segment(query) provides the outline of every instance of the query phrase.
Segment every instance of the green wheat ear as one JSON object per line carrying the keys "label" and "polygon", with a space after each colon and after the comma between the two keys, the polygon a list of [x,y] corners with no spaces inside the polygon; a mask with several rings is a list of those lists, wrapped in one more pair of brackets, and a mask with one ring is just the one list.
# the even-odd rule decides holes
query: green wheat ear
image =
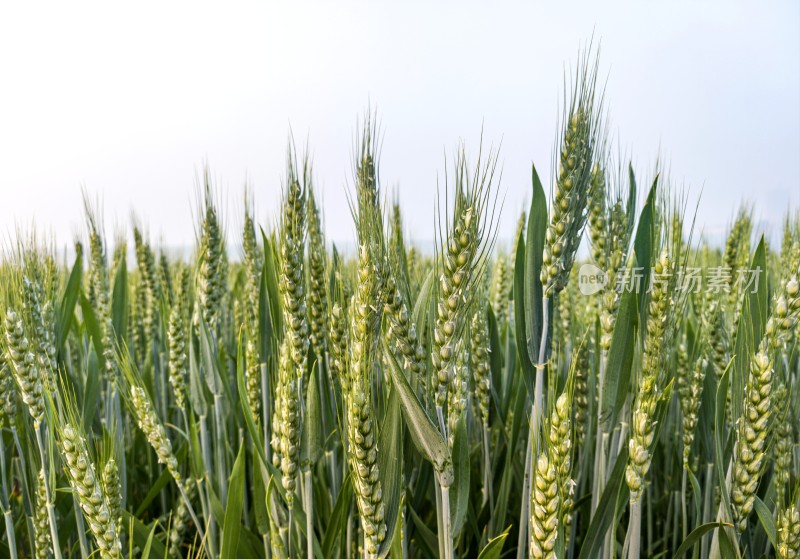
{"label": "green wheat ear", "polygon": [[[631,437],[629,443],[629,459],[626,471],[626,479],[631,495],[631,503],[641,498],[644,484],[644,480],[652,461],[651,448],[655,431],[654,421],[656,404],[660,395],[660,379],[663,375],[663,364],[665,352],[665,340],[668,318],[667,313],[670,302],[670,295],[668,291],[668,284],[662,281],[655,281],[649,298],[646,333],[638,392],[635,399],[631,425]],[[656,277],[668,274],[672,266],[669,252],[664,248],[656,261],[653,272]]]}
{"label": "green wheat ear", "polygon": [[115,495],[110,498],[103,481],[102,474],[90,451],[91,445],[82,423],[74,394],[67,388],[66,381],[62,378],[60,389],[56,396],[57,412],[54,416],[57,446],[62,458],[64,470],[100,553],[102,559],[118,559],[122,557],[118,516],[112,506],[116,504]]}
{"label": "green wheat ear", "polygon": [[201,314],[204,320],[213,330],[218,321],[221,310],[220,308],[225,290],[225,244],[217,208],[214,201],[209,168],[205,168],[203,176],[203,197],[198,210],[202,217],[200,229],[200,241],[196,282],[197,302]]}
{"label": "green wheat ear", "polygon": [[183,478],[180,469],[164,424],[157,414],[151,398],[145,387],[141,376],[133,361],[128,349],[123,347],[119,359],[123,375],[123,394],[127,401],[133,416],[148,442],[155,452],[159,463],[165,466],[176,483],[181,487]]}
{"label": "green wheat ear", "polygon": [[560,508],[560,494],[556,466],[550,458],[548,451],[542,448],[534,465],[533,482],[531,491],[530,522],[531,526],[530,535],[530,551],[531,557],[539,559],[557,559],[556,551],[555,551],[560,522],[559,514]]}
{"label": "green wheat ear", "polygon": [[731,500],[736,526],[740,533],[746,529],[749,515],[754,507],[756,490],[761,477],[773,412],[775,371],[772,364],[775,350],[781,348],[792,329],[800,311],[800,285],[794,274],[774,296],[771,313],[766,326],[764,336],[750,362],[750,369],[745,388],[745,404],[743,413],[736,427],[731,490]]}
{"label": "green wheat ear", "polygon": [[513,269],[511,257],[502,253],[498,253],[495,259],[491,274],[491,279],[489,291],[489,299],[495,316],[498,323],[498,329],[502,330],[508,320],[509,312],[510,295],[513,283],[513,277],[512,273]]}
{"label": "green wheat ear", "polygon": [[777,526],[778,540],[777,551],[779,559],[795,559],[800,556],[800,512],[796,506],[792,505],[786,509],[780,511],[778,515]]}
{"label": "green wheat ear", "polygon": [[327,304],[327,275],[326,246],[319,209],[317,205],[313,187],[309,185],[307,205],[308,240],[307,256],[308,300],[307,310],[311,344],[317,359],[321,360],[325,358],[328,343]]}
{"label": "green wheat ear", "polygon": [[263,255],[257,241],[255,223],[253,217],[253,204],[250,191],[246,187],[245,192],[245,201],[244,222],[242,234],[243,267],[244,271],[244,287],[242,297],[236,300],[240,310],[244,305],[243,316],[236,320],[236,324],[243,325],[245,333],[245,385],[248,404],[256,422],[261,420],[262,392],[262,358],[260,350],[260,342],[261,328],[258,317],[260,292],[261,272],[263,261]]}
{"label": "green wheat ear", "polygon": [[31,347],[22,318],[13,310],[9,308],[6,312],[4,325],[5,335],[6,358],[16,381],[21,397],[34,421],[36,427],[44,420],[45,410],[43,391],[42,372]]}
{"label": "green wheat ear", "polygon": [[99,217],[99,210],[93,206],[84,192],[84,208],[89,235],[90,259],[88,290],[87,296],[99,323],[101,334],[101,342],[104,359],[106,380],[112,382],[116,376],[116,365],[115,360],[111,300],[106,244],[104,239]]}
{"label": "green wheat ear", "polygon": [[[540,277],[546,298],[557,295],[567,284],[586,221],[592,183],[592,171],[596,150],[597,139],[602,136],[600,116],[602,101],[596,96],[597,61],[590,61],[587,53],[578,69],[563,120],[560,134],[561,142],[549,224],[546,233]],[[603,181],[600,166],[595,177],[596,184]]]}
{"label": "green wheat ear", "polygon": [[390,225],[390,238],[386,248],[387,255],[383,267],[381,294],[384,301],[384,313],[386,324],[385,336],[404,368],[410,371],[411,377],[419,382],[424,382],[424,376],[427,372],[427,363],[424,349],[410,310],[411,302],[411,292],[405,246],[402,229],[402,220],[399,205],[394,203]]}
{"label": "green wheat ear", "polygon": [[[307,160],[301,177],[298,173],[293,150],[290,150],[287,159],[287,176],[281,213],[279,247],[279,268],[278,289],[281,299],[284,322],[287,327],[286,338],[289,343],[288,349],[290,360],[301,383],[306,372],[307,350],[309,345],[303,256],[306,236],[306,201],[310,171]],[[303,392],[308,387],[302,386]]]}
{"label": "green wheat ear", "polygon": [[169,381],[173,391],[176,405],[181,409],[185,409],[186,396],[187,392],[186,381],[188,370],[187,366],[188,360],[188,347],[186,341],[186,313],[180,301],[170,310],[168,329],[168,345],[169,359],[168,363],[169,375]]}
{"label": "green wheat ear", "polygon": [[441,433],[446,436],[444,409],[449,395],[451,400],[458,401],[451,393],[462,393],[460,387],[462,380],[458,374],[459,345],[466,327],[472,316],[472,309],[477,296],[478,287],[483,284],[487,253],[491,252],[494,240],[493,222],[496,200],[493,183],[497,160],[495,153],[491,151],[485,160],[480,154],[473,171],[469,170],[465,150],[463,146],[458,151],[454,168],[454,186],[455,192],[452,215],[439,216],[441,244],[437,252],[436,271],[438,275],[436,314],[431,351],[432,371],[432,384]]}

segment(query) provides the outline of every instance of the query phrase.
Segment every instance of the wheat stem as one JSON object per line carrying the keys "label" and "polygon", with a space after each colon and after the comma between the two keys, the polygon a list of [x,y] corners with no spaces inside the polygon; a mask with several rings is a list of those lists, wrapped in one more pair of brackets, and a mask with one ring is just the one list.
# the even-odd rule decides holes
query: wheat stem
{"label": "wheat stem", "polygon": [[453,559],[453,544],[451,532],[450,513],[449,487],[440,483],[442,504],[442,523],[444,547],[444,559]]}
{"label": "wheat stem", "polygon": [[628,559],[638,559],[641,557],[640,553],[641,539],[641,517],[642,513],[641,508],[642,502],[641,498],[631,502],[630,511],[629,530],[630,534],[628,554]]}
{"label": "wheat stem", "polygon": [[0,503],[5,521],[6,535],[11,559],[17,559],[16,540],[11,508],[8,499],[8,489],[6,465],[5,454],[5,446],[3,440],[3,436],[2,429],[0,429],[0,469],[2,488],[2,498],[0,498]]}
{"label": "wheat stem", "polygon": [[[55,559],[61,559],[61,552],[59,544],[58,531],[55,513],[55,507],[52,499],[52,495],[47,476],[44,479],[44,484],[46,500],[46,505]],[[36,439],[39,449],[42,467],[47,463],[45,459],[45,453],[43,441],[42,428],[42,423],[36,423],[35,428]]]}
{"label": "wheat stem", "polygon": [[306,468],[304,472],[304,482],[306,526],[307,557],[313,557],[313,496],[312,477],[310,468]]}

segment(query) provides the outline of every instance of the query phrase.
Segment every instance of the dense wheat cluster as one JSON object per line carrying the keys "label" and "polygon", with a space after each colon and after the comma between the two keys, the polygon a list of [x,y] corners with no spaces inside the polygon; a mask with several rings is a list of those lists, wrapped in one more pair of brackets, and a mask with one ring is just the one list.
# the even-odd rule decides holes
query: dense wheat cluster
{"label": "dense wheat cluster", "polygon": [[[3,515],[0,558],[297,558],[476,558],[800,557],[800,382],[800,215],[788,212],[779,246],[771,246],[754,221],[752,207],[735,209],[725,244],[709,244],[694,221],[695,202],[657,166],[645,174],[609,154],[605,119],[607,109],[594,57],[583,56],[566,88],[549,188],[533,168],[529,202],[515,230],[501,230],[503,195],[496,150],[458,148],[432,218],[439,225],[429,254],[404,231],[403,208],[387,198],[380,179],[375,114],[358,123],[351,182],[347,185],[356,249],[343,252],[330,242],[310,160],[290,144],[283,183],[268,190],[246,188],[241,212],[226,211],[206,169],[195,209],[197,244],[187,258],[170,257],[139,216],[127,230],[108,237],[99,202],[84,194],[85,228],[70,257],[41,231],[21,231],[4,247],[0,267],[0,508]],[[261,195],[280,203],[279,213],[262,219],[254,209]]]}

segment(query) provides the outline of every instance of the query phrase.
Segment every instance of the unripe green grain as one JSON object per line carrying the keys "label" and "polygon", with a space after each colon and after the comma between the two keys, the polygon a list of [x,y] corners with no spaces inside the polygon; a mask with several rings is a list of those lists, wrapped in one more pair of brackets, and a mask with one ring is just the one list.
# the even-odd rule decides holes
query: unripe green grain
{"label": "unripe green grain", "polygon": [[572,512],[574,484],[572,477],[572,438],[571,407],[570,396],[563,392],[557,399],[551,414],[548,438],[548,449],[551,463],[555,471],[556,481],[559,492],[559,523],[567,531],[572,522]]}
{"label": "unripe green grain", "polygon": [[791,411],[788,407],[788,392],[784,383],[780,383],[776,389],[774,395],[775,407],[779,418],[775,426],[775,439],[773,444],[774,460],[774,475],[776,496],[775,501],[779,507],[784,506],[785,498],[790,481],[793,463],[794,425],[790,418]]}
{"label": "unripe green grain", "polygon": [[595,263],[601,270],[607,270],[608,266],[607,249],[607,233],[608,227],[606,211],[606,186],[605,169],[599,162],[595,162],[590,173],[588,227],[592,250],[592,256]]}
{"label": "unripe green grain", "polygon": [[[439,293],[431,354],[433,369],[433,384],[436,406],[441,409],[446,403],[448,390],[452,387],[456,374],[455,366],[456,344],[467,319],[466,313],[472,296],[471,289],[480,244],[480,214],[475,194],[468,195],[461,189],[457,194],[453,224],[441,253],[441,270],[439,278]],[[463,168],[465,162],[461,160],[462,172],[467,172]]]}
{"label": "unripe green grain", "polygon": [[165,465],[176,482],[180,483],[182,478],[177,460],[173,452],[172,447],[165,428],[156,415],[151,401],[144,389],[138,386],[132,386],[130,395],[132,407],[138,424],[157,456],[159,463]]}
{"label": "unripe green grain", "polygon": [[583,343],[579,345],[573,358],[577,360],[575,371],[575,384],[573,392],[574,419],[575,429],[575,445],[577,449],[582,449],[586,435],[589,404],[589,395],[588,378],[590,374],[589,349],[587,343]]}
{"label": "unripe green grain", "polygon": [[0,351],[0,429],[6,426],[13,427],[14,425],[16,413],[17,391],[13,375],[11,371],[11,367],[8,363],[2,351]]}
{"label": "unripe green grain", "polygon": [[277,456],[282,474],[282,484],[286,492],[287,503],[291,511],[294,503],[294,492],[296,487],[298,467],[301,427],[298,400],[298,376],[294,368],[291,356],[290,341],[285,336],[280,348],[278,380],[279,384],[276,390],[279,394],[276,406],[276,411],[278,423],[273,425],[273,431],[277,439]]}
{"label": "unripe green grain", "polygon": [[85,439],[76,428],[70,425],[63,425],[59,431],[60,450],[64,459],[64,467],[74,492],[103,559],[118,559],[122,557],[121,547],[118,530],[108,504],[107,497],[104,493],[96,474],[95,466],[90,457]]}
{"label": "unripe green grain", "polygon": [[349,389],[348,356],[348,326],[349,322],[346,309],[338,303],[335,303],[330,312],[330,341],[329,348],[331,357],[330,361],[331,373],[334,378],[338,379],[345,394]]}
{"label": "unripe green grain", "polygon": [[221,304],[224,293],[226,277],[224,273],[224,243],[216,207],[213,202],[208,169],[205,173],[205,195],[202,210],[203,220],[201,226],[200,244],[198,258],[199,262],[197,276],[197,303],[201,314],[206,323],[213,329],[216,325],[221,311]]}
{"label": "unripe green grain", "polygon": [[[180,499],[172,514],[172,521],[169,534],[169,556],[173,558],[180,558],[184,557],[184,553],[181,549],[183,541],[188,529],[191,516],[189,509],[184,499]],[[186,485],[186,494],[188,499],[193,499],[196,493],[197,484],[193,481],[189,480]]]}
{"label": "unripe green grain", "polygon": [[354,488],[365,537],[366,552],[371,557],[375,556],[380,545],[386,537],[385,506],[380,479],[377,440],[377,421],[372,406],[371,374],[376,338],[376,311],[371,302],[379,299],[374,262],[367,247],[362,245],[359,255],[358,285],[351,308],[349,388],[345,395],[347,419],[348,451],[354,477]]}
{"label": "unripe green grain", "polygon": [[682,420],[683,462],[684,468],[689,468],[690,464],[691,448],[694,438],[694,432],[697,424],[703,389],[708,362],[704,357],[700,357],[695,360],[694,367],[689,371],[685,378],[679,376],[679,401],[683,416]]}
{"label": "unripe green grain", "polygon": [[169,365],[169,381],[173,391],[177,408],[185,409],[187,364],[188,358],[185,330],[185,324],[181,304],[175,304],[170,312],[168,332]]}
{"label": "unripe green grain", "polygon": [[502,327],[506,324],[508,318],[510,297],[512,286],[512,277],[511,273],[512,269],[507,256],[499,254],[496,259],[492,270],[489,297],[498,326],[498,330],[502,331]]}
{"label": "unripe green grain", "polygon": [[778,543],[776,551],[779,559],[797,559],[800,555],[800,512],[796,506],[793,505],[788,508],[779,512],[777,521]]}
{"label": "unripe green grain", "polygon": [[[289,357],[297,377],[301,384],[306,373],[307,352],[309,341],[306,311],[305,282],[303,258],[305,238],[306,205],[306,192],[295,172],[294,167],[291,162],[288,166],[289,173],[282,210],[279,247],[279,269],[278,288],[282,303],[283,321],[286,326],[285,338],[288,342]],[[307,388],[304,383],[302,387],[304,393]]]}
{"label": "unripe green grain", "polygon": [[23,401],[27,406],[37,428],[44,418],[44,403],[42,377],[41,372],[25,332],[25,328],[22,320],[17,313],[8,308],[5,318],[6,355]]}
{"label": "unripe green grain", "polygon": [[318,360],[324,360],[327,350],[327,338],[328,334],[327,315],[327,284],[326,261],[326,247],[319,212],[314,195],[313,189],[309,189],[307,208],[308,226],[308,255],[307,259],[308,273],[308,321],[310,328],[310,338],[312,347]]}
{"label": "unripe green grain", "polygon": [[664,346],[667,321],[667,311],[670,301],[667,284],[663,279],[664,275],[670,273],[671,265],[668,252],[663,250],[653,269],[654,277],[648,309],[646,328],[647,336],[645,342],[639,386],[634,405],[631,424],[631,436],[629,442],[629,454],[626,478],[630,491],[630,502],[637,501],[641,496],[644,485],[644,479],[650,467],[652,457],[650,451],[654,435],[654,414],[659,395],[658,380],[662,370],[665,350]]}
{"label": "unripe green grain", "polygon": [[473,314],[470,327],[470,362],[475,393],[474,401],[477,406],[478,415],[484,427],[488,429],[489,423],[490,402],[491,394],[491,377],[489,337],[485,309],[482,305],[478,305],[478,309]]}
{"label": "unripe green grain", "polygon": [[103,468],[102,475],[102,481],[103,491],[106,496],[109,511],[118,529],[122,530],[122,491],[119,468],[115,459],[110,457]]}
{"label": "unripe green grain", "polygon": [[404,299],[392,274],[388,274],[384,279],[385,302],[384,309],[388,324],[386,331],[386,336],[396,351],[402,358],[402,365],[404,369],[410,371],[414,378],[424,382],[422,376],[426,370],[425,354],[420,341],[417,335],[417,331],[409,312]]}
{"label": "unripe green grain", "polygon": [[555,466],[549,459],[547,453],[541,453],[535,464],[531,497],[531,529],[530,556],[535,559],[556,559],[555,546],[558,535],[559,519],[559,491]]}
{"label": "unripe green grain", "polygon": [[551,208],[550,222],[546,231],[541,273],[540,277],[546,298],[555,295],[566,286],[586,220],[586,211],[590,187],[590,178],[595,146],[596,126],[593,114],[593,76],[588,83],[581,83],[589,86],[588,90],[581,90],[578,100],[578,105],[571,107],[563,129],[563,141],[559,158],[559,168]]}

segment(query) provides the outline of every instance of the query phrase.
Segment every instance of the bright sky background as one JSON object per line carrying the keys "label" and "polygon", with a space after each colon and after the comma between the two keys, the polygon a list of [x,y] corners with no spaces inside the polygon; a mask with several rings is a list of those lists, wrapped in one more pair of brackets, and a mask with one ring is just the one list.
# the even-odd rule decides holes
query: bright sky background
{"label": "bright sky background", "polygon": [[349,243],[355,237],[344,193],[351,176],[351,158],[356,122],[370,103],[377,107],[384,135],[381,168],[384,189],[398,191],[410,236],[424,243],[432,240],[437,179],[461,138],[475,154],[482,125],[486,143],[501,144],[502,192],[506,197],[500,237],[511,238],[520,209],[529,201],[531,161],[548,180],[565,67],[576,60],[580,46],[593,36],[601,46],[601,74],[607,77],[606,98],[613,138],[643,174],[651,169],[659,152],[669,163],[673,180],[703,193],[698,219],[712,236],[720,237],[740,200],[752,202],[757,216],[777,232],[787,209],[800,207],[800,4],[796,0],[769,2],[508,3],[460,0],[453,2],[337,2],[180,4],[176,2],[96,3],[4,3],[0,9],[0,234],[4,240],[17,225],[47,227],[62,244],[84,235],[81,188],[103,199],[107,234],[123,228],[130,236],[130,212],[135,211],[149,226],[151,236],[173,247],[193,243],[197,175],[207,159],[222,195],[229,238],[238,243],[245,179],[253,186],[261,224],[274,224],[290,125],[298,141],[311,146],[316,183],[324,200],[328,238]]}

